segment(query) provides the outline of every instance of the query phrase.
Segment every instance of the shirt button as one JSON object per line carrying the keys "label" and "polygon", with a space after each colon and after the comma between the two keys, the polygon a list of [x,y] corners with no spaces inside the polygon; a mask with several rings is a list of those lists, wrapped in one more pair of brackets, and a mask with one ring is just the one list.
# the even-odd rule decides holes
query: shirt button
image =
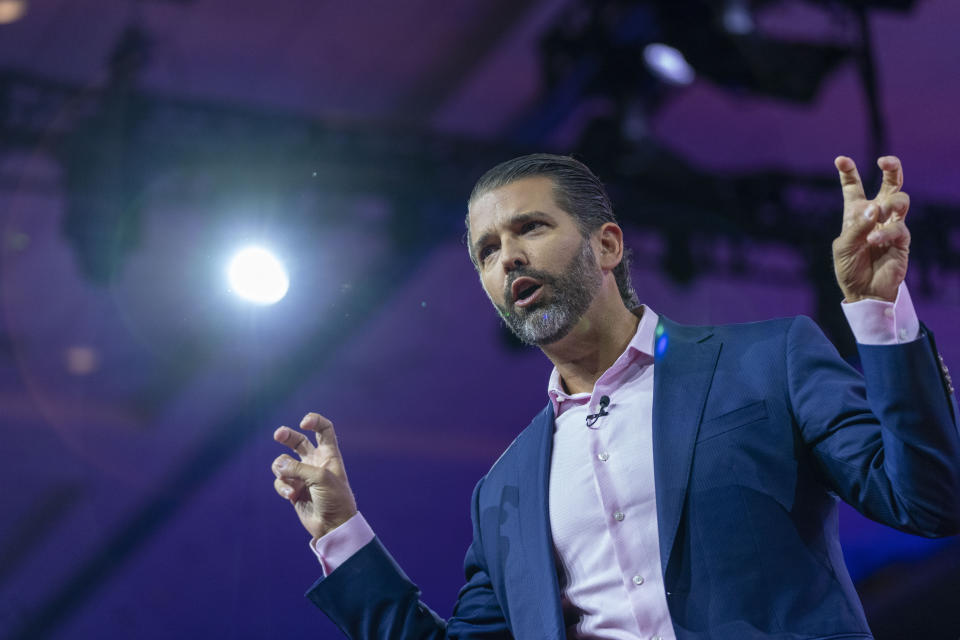
{"label": "shirt button", "polygon": [[597,455],[598,459],[602,462],[606,462],[609,458],[609,453],[605,452],[602,452]]}
{"label": "shirt button", "polygon": [[660,636],[654,636],[650,639],[653,640],[662,640],[664,639]]}
{"label": "shirt button", "polygon": [[618,521],[623,521],[625,517],[625,516],[622,512],[618,511],[614,513],[614,519]]}
{"label": "shirt button", "polygon": [[906,328],[901,328],[899,332],[900,338],[902,340],[906,340],[908,333]]}
{"label": "shirt button", "polygon": [[886,307],[884,310],[884,315],[888,317],[893,317],[894,315],[894,311],[893,307]]}
{"label": "shirt button", "polygon": [[635,575],[632,579],[633,583],[638,586],[643,584],[644,583],[644,579],[643,577],[639,575]]}

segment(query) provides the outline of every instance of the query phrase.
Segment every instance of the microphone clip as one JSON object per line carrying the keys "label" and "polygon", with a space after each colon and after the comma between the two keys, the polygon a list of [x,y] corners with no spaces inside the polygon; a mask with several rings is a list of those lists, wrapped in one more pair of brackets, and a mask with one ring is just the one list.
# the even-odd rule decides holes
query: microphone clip
{"label": "microphone clip", "polygon": [[605,395],[600,397],[599,410],[597,413],[586,416],[586,427],[593,427],[596,422],[602,417],[609,415],[605,408],[610,405],[610,398]]}

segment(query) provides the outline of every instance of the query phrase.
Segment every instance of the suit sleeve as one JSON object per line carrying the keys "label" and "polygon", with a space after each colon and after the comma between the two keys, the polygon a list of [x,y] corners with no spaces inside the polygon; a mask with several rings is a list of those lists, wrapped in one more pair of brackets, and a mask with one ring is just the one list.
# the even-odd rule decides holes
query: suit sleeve
{"label": "suit sleeve", "polygon": [[466,583],[460,591],[453,615],[449,621],[444,621],[420,600],[420,591],[396,563],[379,540],[375,538],[329,575],[317,581],[305,595],[318,607],[351,639],[379,640],[434,639],[448,638],[462,640],[505,640],[512,639],[503,611],[494,592],[483,558],[479,534],[477,511],[481,482],[474,491],[472,502],[473,539],[464,559]]}
{"label": "suit sleeve", "polygon": [[916,341],[899,345],[858,345],[864,372],[863,377],[846,364],[812,320],[800,317],[792,323],[787,340],[787,369],[790,403],[802,437],[830,489],[869,518],[911,533],[932,537],[960,533],[960,436],[957,425],[957,403],[942,375],[932,335],[923,329]]}

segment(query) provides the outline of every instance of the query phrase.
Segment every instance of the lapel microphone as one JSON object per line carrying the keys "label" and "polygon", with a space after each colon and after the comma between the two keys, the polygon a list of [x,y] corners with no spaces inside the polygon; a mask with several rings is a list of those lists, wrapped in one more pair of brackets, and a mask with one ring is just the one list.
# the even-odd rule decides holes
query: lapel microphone
{"label": "lapel microphone", "polygon": [[597,422],[599,418],[609,415],[605,408],[610,404],[610,398],[604,394],[600,399],[598,413],[586,416],[586,426],[591,427]]}

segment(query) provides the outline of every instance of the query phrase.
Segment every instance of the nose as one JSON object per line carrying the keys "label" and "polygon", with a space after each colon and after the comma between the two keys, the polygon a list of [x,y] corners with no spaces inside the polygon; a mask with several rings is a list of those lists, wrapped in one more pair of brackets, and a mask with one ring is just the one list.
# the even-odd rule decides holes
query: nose
{"label": "nose", "polygon": [[519,267],[526,266],[528,261],[521,243],[514,240],[515,241],[504,241],[501,250],[500,258],[504,271],[508,273]]}

